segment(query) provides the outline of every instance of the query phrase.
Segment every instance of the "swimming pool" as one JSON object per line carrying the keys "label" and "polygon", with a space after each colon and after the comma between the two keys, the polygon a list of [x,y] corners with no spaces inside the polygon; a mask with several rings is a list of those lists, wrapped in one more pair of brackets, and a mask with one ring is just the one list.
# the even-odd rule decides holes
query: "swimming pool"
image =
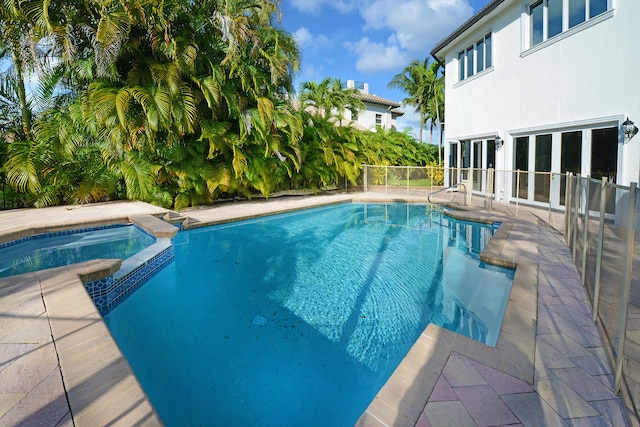
{"label": "swimming pool", "polygon": [[156,239],[134,225],[122,224],[114,224],[106,226],[60,231],[44,234],[35,235],[5,243],[0,245],[0,277],[4,277],[82,262],[93,259],[106,258],[115,258],[126,259],[154,243]]}
{"label": "swimming pool", "polygon": [[251,425],[304,426],[353,425],[430,321],[493,345],[498,335],[514,271],[481,264],[478,254],[494,232],[494,227],[455,221],[422,205],[398,204],[344,204],[183,232],[175,236],[175,260],[106,316],[105,320],[166,425]]}

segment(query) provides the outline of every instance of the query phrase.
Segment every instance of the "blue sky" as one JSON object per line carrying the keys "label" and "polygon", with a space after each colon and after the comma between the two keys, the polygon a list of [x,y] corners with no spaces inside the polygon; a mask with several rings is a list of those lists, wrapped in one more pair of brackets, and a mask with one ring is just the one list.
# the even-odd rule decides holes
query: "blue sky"
{"label": "blue sky", "polygon": [[[369,83],[369,92],[399,102],[406,96],[402,92],[387,89],[387,85],[395,74],[399,73],[414,59],[424,60],[435,44],[450,33],[490,0],[282,0],[281,5],[284,28],[295,36],[301,51],[302,68],[296,77],[296,89],[303,81],[319,81],[326,77],[334,77],[345,81],[349,79]],[[398,129],[413,128],[417,134],[418,120],[411,107],[403,108],[405,116],[398,121]]]}

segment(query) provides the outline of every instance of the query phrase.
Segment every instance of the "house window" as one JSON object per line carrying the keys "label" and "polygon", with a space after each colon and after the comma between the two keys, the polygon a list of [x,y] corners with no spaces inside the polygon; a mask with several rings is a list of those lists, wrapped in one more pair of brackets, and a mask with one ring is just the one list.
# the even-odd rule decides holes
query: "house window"
{"label": "house window", "polygon": [[473,45],[458,53],[459,77],[459,81],[461,81],[492,66],[492,47],[491,32]]}
{"label": "house window", "polygon": [[477,71],[479,72],[483,70],[484,68],[484,54],[483,56],[484,48],[484,38],[476,43],[476,50],[478,54],[477,57]]}
{"label": "house window", "polygon": [[544,19],[543,7],[543,3],[544,2],[540,1],[530,6],[531,26],[531,45],[536,45],[544,40],[544,27],[543,23]]}
{"label": "house window", "polygon": [[571,28],[608,10],[607,0],[568,0],[569,15],[569,20],[568,27]]}
{"label": "house window", "polygon": [[470,168],[471,166],[471,141],[469,140],[464,140],[466,141],[461,141],[461,153],[462,167],[465,168]]}
{"label": "house window", "polygon": [[513,197],[524,199],[527,199],[528,177],[529,161],[528,153],[529,153],[529,137],[520,137],[515,138],[514,163],[515,170],[513,178]]}
{"label": "house window", "polygon": [[547,24],[548,22],[547,38],[550,38],[562,32],[563,22],[563,0],[546,0],[547,4]]}
{"label": "house window", "polygon": [[569,0],[569,29],[585,21],[586,19],[586,0]]}
{"label": "house window", "polygon": [[606,0],[589,0],[589,17],[592,18],[598,15],[607,11],[608,9],[608,1]]}
{"label": "house window", "polygon": [[375,117],[375,122],[377,126],[381,126],[382,124],[382,115],[380,114],[376,114]]}
{"label": "house window", "polygon": [[593,129],[591,133],[592,146],[591,161],[591,176],[595,179],[602,179],[602,177],[607,177],[609,181],[615,183],[616,181],[618,153],[618,128],[615,127],[600,129]]}
{"label": "house window", "polygon": [[[608,0],[539,0],[531,2],[528,9],[530,24],[530,46],[534,46],[545,41],[586,21],[608,10]],[[567,19],[563,19],[566,15]]]}
{"label": "house window", "polygon": [[449,163],[451,170],[448,172],[450,173],[449,180],[449,185],[454,185],[458,183],[458,143],[450,143],[449,146],[450,147],[449,154]]}
{"label": "house window", "polygon": [[560,187],[560,196],[559,205],[564,206],[566,202],[566,172],[577,173],[581,173],[582,143],[583,138],[582,131],[570,131],[561,134],[561,155],[560,160],[561,164]]}
{"label": "house window", "polygon": [[[552,134],[545,134],[535,136],[535,172],[550,172],[551,170],[552,142]],[[550,202],[550,194],[551,174],[536,173],[534,180],[534,200],[541,202]]]}
{"label": "house window", "polygon": [[466,53],[466,61],[467,77],[473,76],[474,72],[474,51],[473,47],[468,47]]}

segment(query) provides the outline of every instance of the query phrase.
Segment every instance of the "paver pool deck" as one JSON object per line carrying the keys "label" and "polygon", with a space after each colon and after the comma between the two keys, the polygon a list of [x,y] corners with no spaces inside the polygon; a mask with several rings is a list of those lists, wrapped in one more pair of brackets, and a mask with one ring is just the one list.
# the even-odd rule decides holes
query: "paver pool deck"
{"label": "paver pool deck", "polygon": [[[485,426],[512,425],[535,426],[640,426],[637,418],[627,418],[620,398],[613,393],[610,365],[597,327],[591,320],[591,308],[563,236],[549,224],[562,219],[545,211],[520,206],[517,219],[514,215],[514,206],[494,203],[491,212],[475,201],[471,206],[454,214],[462,218],[503,223],[481,255],[485,261],[518,267],[497,346],[493,348],[430,324],[356,424],[360,426]],[[82,280],[119,269],[119,260],[108,260],[0,279],[0,426],[31,426],[162,425],[161,421],[83,287]],[[137,202],[114,202],[102,204],[0,212],[0,243],[37,232],[44,232],[70,225],[83,226],[122,221],[141,215],[163,216],[167,210]],[[192,209],[182,213],[192,227],[339,202],[404,200],[424,203],[426,198],[372,193],[350,193],[317,196],[279,198],[249,202],[224,202],[205,209]],[[450,195],[444,195],[437,201],[450,201]]]}

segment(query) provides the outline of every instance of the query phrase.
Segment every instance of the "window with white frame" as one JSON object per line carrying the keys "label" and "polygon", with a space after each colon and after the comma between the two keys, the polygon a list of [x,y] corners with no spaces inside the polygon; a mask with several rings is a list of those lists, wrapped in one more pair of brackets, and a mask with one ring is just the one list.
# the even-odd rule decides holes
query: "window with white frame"
{"label": "window with white frame", "polygon": [[472,45],[463,50],[458,53],[459,81],[462,81],[492,66],[492,36],[490,32]]}
{"label": "window with white frame", "polygon": [[605,12],[610,8],[609,0],[534,0],[528,5],[530,48],[576,26]]}
{"label": "window with white frame", "polygon": [[382,124],[382,114],[375,114],[375,122],[377,126],[381,126]]}

